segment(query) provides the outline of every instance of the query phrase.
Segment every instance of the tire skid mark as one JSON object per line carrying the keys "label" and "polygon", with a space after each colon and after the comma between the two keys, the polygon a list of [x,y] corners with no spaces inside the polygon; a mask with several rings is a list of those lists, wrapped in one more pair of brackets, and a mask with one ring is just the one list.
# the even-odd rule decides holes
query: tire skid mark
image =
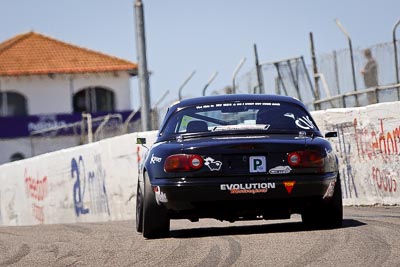
{"label": "tire skid mark", "polygon": [[[232,266],[239,258],[242,252],[242,248],[239,242],[232,237],[220,237],[219,240],[223,241],[223,244],[216,245],[212,246],[209,252],[197,266],[215,266],[219,265],[224,266]],[[228,243],[228,254],[223,262],[221,261],[223,257],[223,253],[221,251],[221,247],[226,248],[225,243]]]}
{"label": "tire skid mark", "polygon": [[195,265],[199,267],[208,266],[217,266],[221,260],[221,252],[220,248],[216,245],[213,245],[207,255],[205,255],[205,256],[201,262],[197,265]]}
{"label": "tire skid mark", "polygon": [[[93,225],[89,223],[54,227],[46,226],[28,228],[24,227],[5,228],[4,236],[0,231],[0,266],[31,266],[35,265],[64,266],[100,265],[107,266],[237,266],[265,265],[272,264],[279,266],[279,260],[290,266],[320,266],[333,261],[342,266],[399,266],[400,217],[390,216],[392,209],[388,209],[387,214],[373,208],[363,209],[358,213],[365,212],[359,216],[349,208],[348,215],[349,221],[343,228],[305,231],[302,227],[288,227],[284,224],[262,228],[251,226],[243,230],[217,230],[204,224],[197,230],[183,230],[172,233],[170,238],[151,240],[145,240],[140,234],[132,233],[134,226],[119,228],[119,222],[113,222]],[[282,254],[272,259],[269,255],[281,251],[278,246],[274,246],[275,242],[291,249],[296,253]],[[306,244],[296,239],[293,246],[285,242],[292,237],[309,239]],[[183,224],[182,229],[190,228],[193,224]],[[133,225],[130,221],[123,226]],[[260,248],[251,247],[258,243]]]}
{"label": "tire skid mark", "polygon": [[0,235],[5,234],[3,235],[17,236],[17,237],[21,235],[14,233],[13,233],[2,231],[0,231]]}
{"label": "tire skid mark", "polygon": [[40,249],[46,253],[52,253],[55,259],[58,257],[59,253],[59,246],[57,246],[57,245],[53,243],[54,244],[50,244],[47,246],[41,247]]}
{"label": "tire skid mark", "polygon": [[73,262],[67,265],[64,266],[68,267],[73,266],[78,266],[78,263],[81,263],[79,259],[78,259]]}
{"label": "tire skid mark", "polygon": [[242,250],[241,244],[236,240],[232,237],[223,237],[223,239],[227,241],[229,245],[229,254],[227,258],[224,263],[225,266],[230,266],[234,264],[239,258],[241,254]]}
{"label": "tire skid mark", "polygon": [[68,253],[57,258],[55,262],[58,263],[62,264],[64,266],[69,266],[72,264],[65,261],[68,261],[73,260],[73,262],[79,261],[82,256],[82,255],[79,254],[73,251],[69,251]]}
{"label": "tire skid mark", "polygon": [[[139,242],[131,242],[131,250],[135,252],[136,257],[130,260],[128,264],[123,266],[173,266],[182,265],[186,267],[187,263],[183,263],[183,259],[191,259],[194,255],[190,252],[188,248],[196,244],[193,240],[186,240],[185,242],[181,240],[178,242],[168,239],[146,240],[143,239]],[[143,238],[139,235],[137,235],[139,239]]]}
{"label": "tire skid mark", "polygon": [[135,237],[131,239],[129,248],[132,250],[133,249],[134,249],[137,243],[136,242],[137,240],[136,235]]}
{"label": "tire skid mark", "polygon": [[378,226],[384,227],[395,231],[397,235],[399,235],[400,237],[399,226],[400,228],[400,223],[396,223],[379,220],[369,219],[364,219],[364,221],[368,222],[372,222],[373,225]]}
{"label": "tire skid mark", "polygon": [[18,263],[19,261],[29,254],[31,250],[29,246],[25,243],[21,245],[16,254],[11,256],[11,257],[3,262],[0,262],[0,266],[7,266],[9,265]]}
{"label": "tire skid mark", "polygon": [[103,265],[106,265],[110,263],[110,261],[114,260],[116,258],[117,252],[114,250],[107,249],[103,249],[102,251],[102,255],[106,256],[105,257],[104,262],[103,260]]}
{"label": "tire skid mark", "polygon": [[[361,261],[357,263],[353,262],[354,265],[367,266],[381,266],[389,259],[392,252],[391,246],[379,232],[377,229],[383,226],[380,224],[385,224],[385,222],[380,220],[366,219],[361,220],[367,223],[368,227],[354,228],[349,234],[349,238],[346,237],[345,244],[349,246],[344,249],[351,249],[354,258]],[[389,224],[390,228],[398,232],[398,227],[394,228],[396,224]]]}
{"label": "tire skid mark", "polygon": [[108,246],[106,245],[114,243],[115,239],[116,241],[115,234],[111,232],[109,232],[107,237],[103,244],[101,251],[105,258],[103,262],[103,265],[107,265],[110,261],[110,260],[114,260],[117,254],[117,251],[116,251],[106,247]]}
{"label": "tire skid mark", "polygon": [[164,257],[158,261],[157,266],[167,266],[171,265],[172,266],[177,265],[184,259],[189,258],[192,256],[194,256],[187,252],[189,252],[188,248],[194,244],[196,242],[184,241],[179,241],[179,245],[168,254]]}
{"label": "tire skid mark", "polygon": [[0,255],[5,255],[3,254],[9,250],[9,246],[7,246],[7,243],[3,242],[0,238]]}
{"label": "tire skid mark", "polygon": [[[366,246],[364,255],[362,265],[365,266],[382,266],[383,263],[387,261],[388,258],[391,253],[391,247],[381,235],[374,230],[370,228],[366,230],[355,230],[359,233],[356,235],[363,238],[360,239],[365,241],[362,243]],[[376,226],[371,226],[372,228],[376,228]],[[370,247],[372,243],[374,245],[371,247]]]}
{"label": "tire skid mark", "polygon": [[[287,266],[305,266],[316,261],[317,261],[330,251],[330,249],[334,246],[337,241],[336,240],[334,241],[332,239],[327,238],[323,235],[320,234],[314,245],[306,252],[298,257],[289,265]],[[334,242],[328,242],[332,241]]]}
{"label": "tire skid mark", "polygon": [[131,243],[129,250],[135,253],[137,256],[132,259],[129,260],[124,266],[128,267],[133,266],[144,265],[149,266],[153,266],[157,265],[149,260],[152,259],[152,254],[149,252],[154,249],[150,245],[149,247],[147,242],[137,242],[135,241],[142,238],[142,236],[138,234]]}
{"label": "tire skid mark", "polygon": [[73,231],[74,232],[75,232],[87,235],[91,234],[94,231],[90,229],[89,228],[78,225],[66,224],[67,225],[63,225],[63,227]]}
{"label": "tire skid mark", "polygon": [[[377,237],[374,240],[384,246],[382,249],[379,245],[378,251],[383,255],[379,257],[383,259],[377,263],[375,259],[374,264],[380,265],[390,259],[390,255],[398,256],[397,251],[398,250],[392,248],[391,244],[389,243],[388,242],[384,235],[379,231],[378,230],[379,228],[383,228],[391,230],[392,234],[392,237],[396,237],[400,240],[399,223],[396,223],[379,220],[370,219],[366,219],[365,221],[371,223],[369,224],[377,230],[371,231],[370,235],[375,234],[373,235]],[[376,252],[375,250],[377,246],[375,244],[374,246],[374,252]],[[385,231],[386,234],[390,234],[388,233]]]}

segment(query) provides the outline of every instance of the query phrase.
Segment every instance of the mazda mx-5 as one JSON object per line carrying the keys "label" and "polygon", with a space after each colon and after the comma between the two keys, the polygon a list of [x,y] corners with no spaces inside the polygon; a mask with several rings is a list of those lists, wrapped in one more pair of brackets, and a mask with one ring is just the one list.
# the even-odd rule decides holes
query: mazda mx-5
{"label": "mazda mx-5", "polygon": [[[336,132],[328,132],[323,136],[309,112],[301,102],[291,97],[268,95],[225,95],[194,98],[183,100],[170,107],[159,129],[155,143],[149,148],[143,161],[140,165],[137,190],[136,221],[136,229],[147,238],[155,238],[168,236],[171,219],[188,219],[195,222],[202,218],[213,218],[232,222],[240,220],[275,219],[289,219],[292,214],[301,214],[303,223],[325,227],[340,227],[343,218],[341,189],[337,157],[327,138],[336,136]],[[139,143],[144,144],[144,138],[138,138]]]}

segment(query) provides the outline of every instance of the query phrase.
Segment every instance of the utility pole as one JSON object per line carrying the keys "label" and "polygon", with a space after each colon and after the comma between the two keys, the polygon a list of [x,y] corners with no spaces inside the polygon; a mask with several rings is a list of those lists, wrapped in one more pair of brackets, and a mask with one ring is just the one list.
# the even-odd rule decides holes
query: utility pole
{"label": "utility pole", "polygon": [[[395,66],[396,82],[398,85],[400,81],[399,78],[399,70],[397,52],[396,33],[396,29],[399,25],[400,24],[400,20],[398,20],[394,26],[393,29],[393,40],[394,52]],[[398,101],[400,100],[400,90],[398,87],[397,89]]]}
{"label": "utility pole", "polygon": [[396,79],[396,83],[400,83],[399,76],[399,71],[397,55],[398,53],[397,54],[396,33],[396,29],[400,24],[400,20],[398,20],[394,26],[392,32],[393,38],[393,42],[395,58],[395,63]]}
{"label": "utility pole", "polygon": [[254,46],[255,62],[257,75],[258,85],[258,93],[260,94],[264,94],[265,92],[264,88],[262,72],[261,67],[259,63],[259,61],[257,49],[257,45],[255,43]]}
{"label": "utility pole", "polygon": [[147,131],[151,130],[151,122],[150,101],[149,80],[149,76],[147,66],[146,49],[145,28],[144,17],[143,4],[141,0],[135,0],[134,9],[135,12],[136,40],[137,55],[138,67],[139,89],[141,105],[141,117],[142,131]]}
{"label": "utility pole", "polygon": [[[315,100],[320,100],[320,93],[318,80],[319,78],[318,73],[317,62],[315,52],[314,41],[312,32],[309,33],[310,39],[311,57],[312,57],[313,71],[314,82],[315,90]],[[319,104],[315,104],[314,107],[317,110],[321,109]]]}

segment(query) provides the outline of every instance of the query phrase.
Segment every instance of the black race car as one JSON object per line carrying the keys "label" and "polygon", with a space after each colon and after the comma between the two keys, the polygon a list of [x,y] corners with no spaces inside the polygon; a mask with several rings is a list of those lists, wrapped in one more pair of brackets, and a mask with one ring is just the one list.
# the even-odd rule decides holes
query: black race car
{"label": "black race car", "polygon": [[[330,144],[322,135],[310,114],[302,103],[294,98],[270,95],[224,95],[186,99],[170,107],[158,133],[156,141],[148,151],[140,166],[137,189],[136,228],[146,239],[168,236],[171,219],[188,219],[194,222],[202,218],[212,218],[233,222],[239,220],[272,219],[288,219],[294,213],[301,214],[304,223],[320,226],[339,227],[342,222],[342,197],[337,158]],[[324,137],[336,137],[336,132],[329,132]],[[145,140],[138,137],[138,143],[144,144]]]}

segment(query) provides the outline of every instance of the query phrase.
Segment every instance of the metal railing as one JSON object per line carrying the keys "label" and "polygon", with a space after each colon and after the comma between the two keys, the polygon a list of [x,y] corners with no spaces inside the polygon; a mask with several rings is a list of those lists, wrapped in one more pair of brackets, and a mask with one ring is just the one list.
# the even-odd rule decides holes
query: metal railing
{"label": "metal railing", "polygon": [[[369,88],[361,90],[346,93],[314,101],[313,100],[313,104],[317,104],[321,106],[321,109],[332,108],[343,108],[361,106],[385,102],[400,101],[399,97],[400,89],[400,84],[394,84],[392,85],[380,86],[373,88]],[[356,104],[358,99],[358,105]]]}
{"label": "metal railing", "polygon": [[[106,138],[128,133],[134,117],[140,112],[135,110],[124,122],[121,114],[109,114],[100,117],[92,118],[91,114],[86,113],[82,114],[82,120],[76,122],[34,131],[30,131],[31,155],[33,156],[37,155],[39,151],[51,152],[51,148],[39,147],[42,146],[47,146],[48,142],[47,141],[51,139],[53,143],[60,142],[64,142],[67,137],[70,139],[69,146],[84,144],[94,142]],[[64,139],[56,139],[60,136],[60,132],[64,132]],[[68,147],[67,143],[63,145],[58,146],[53,146],[57,148],[61,147],[64,148]],[[134,124],[141,123],[136,120]]]}

